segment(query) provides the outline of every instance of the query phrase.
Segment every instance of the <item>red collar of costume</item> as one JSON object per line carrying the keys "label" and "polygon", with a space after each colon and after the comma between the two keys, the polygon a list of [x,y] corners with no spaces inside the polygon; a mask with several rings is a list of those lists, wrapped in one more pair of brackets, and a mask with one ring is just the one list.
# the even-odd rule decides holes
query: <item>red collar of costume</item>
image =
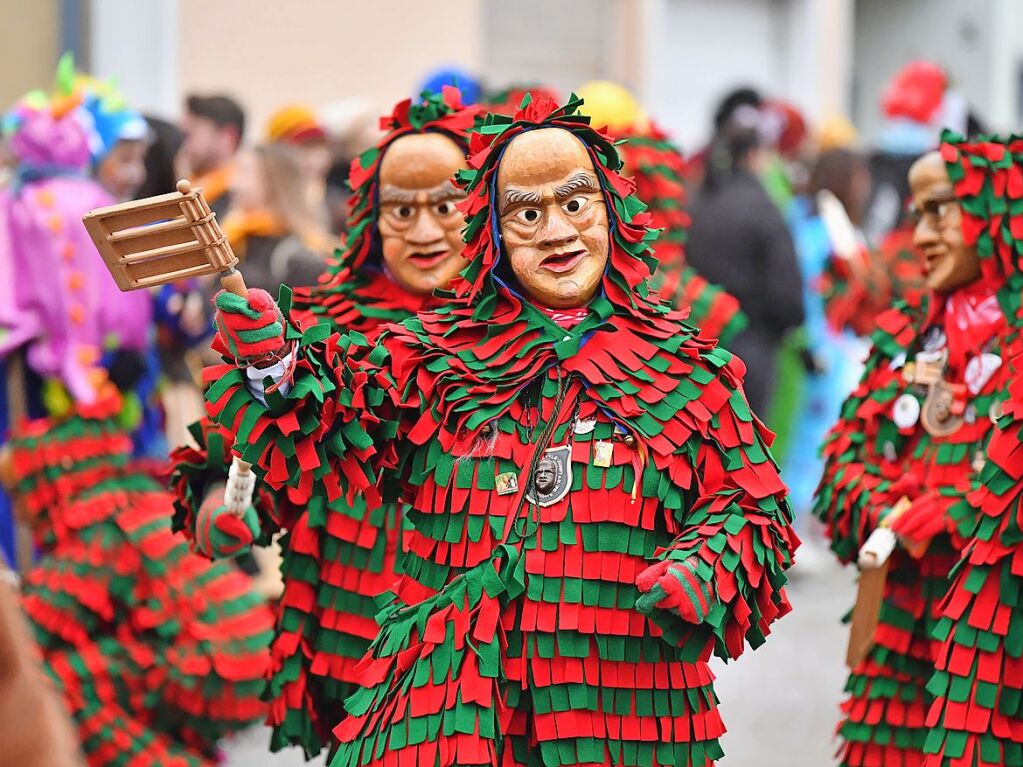
{"label": "red collar of costume", "polygon": [[581,323],[586,317],[589,310],[586,306],[568,309],[557,309],[535,304],[536,308],[562,329],[572,329]]}
{"label": "red collar of costume", "polygon": [[384,273],[379,271],[364,270],[361,274],[349,267],[331,275],[330,279],[313,288],[297,288],[294,293],[293,316],[297,324],[304,329],[319,322],[328,321],[340,332],[356,331],[365,334],[371,334],[385,322],[397,322],[420,311],[436,305],[437,299],[432,295],[419,295],[408,292],[399,286]]}
{"label": "red collar of costume", "polygon": [[943,297],[935,295],[929,309],[926,325],[941,323],[945,332],[949,354],[948,368],[961,376],[969,359],[981,352],[988,341],[1005,330],[1007,323],[998,301],[998,290],[1000,286],[992,278],[982,278]]}

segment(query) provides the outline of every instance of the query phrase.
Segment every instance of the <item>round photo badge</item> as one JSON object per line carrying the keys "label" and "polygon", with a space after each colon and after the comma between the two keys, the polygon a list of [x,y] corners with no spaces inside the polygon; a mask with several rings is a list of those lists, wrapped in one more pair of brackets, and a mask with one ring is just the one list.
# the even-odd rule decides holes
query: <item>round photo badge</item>
{"label": "round photo badge", "polygon": [[907,393],[903,393],[895,402],[893,407],[892,416],[893,421],[900,430],[909,429],[916,425],[919,420],[921,411],[921,406],[919,401],[914,395]]}
{"label": "round photo badge", "polygon": [[955,433],[962,425],[965,419],[960,415],[954,413],[955,394],[946,381],[942,380],[930,387],[920,415],[921,425],[932,437],[943,438]]}

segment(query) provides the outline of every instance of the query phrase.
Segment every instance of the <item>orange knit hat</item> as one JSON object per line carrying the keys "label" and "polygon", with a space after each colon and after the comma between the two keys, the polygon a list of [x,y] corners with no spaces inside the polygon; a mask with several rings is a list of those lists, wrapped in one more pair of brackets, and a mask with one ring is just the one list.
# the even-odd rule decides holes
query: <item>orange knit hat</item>
{"label": "orange knit hat", "polygon": [[322,140],[326,137],[326,133],[319,121],[313,108],[308,105],[296,103],[285,105],[272,114],[267,123],[266,133],[267,141],[271,143],[282,142],[293,144],[303,144],[311,141]]}

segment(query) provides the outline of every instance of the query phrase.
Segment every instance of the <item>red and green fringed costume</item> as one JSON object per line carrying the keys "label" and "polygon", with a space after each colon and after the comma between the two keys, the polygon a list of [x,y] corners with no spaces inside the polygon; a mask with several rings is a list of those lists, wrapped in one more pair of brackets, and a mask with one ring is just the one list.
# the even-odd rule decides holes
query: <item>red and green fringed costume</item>
{"label": "red and green fringed costume", "polygon": [[[236,450],[298,504],[320,498],[404,499],[409,525],[400,578],[379,617],[380,631],[360,665],[359,688],[347,702],[332,767],[368,764],[490,765],[535,764],[709,765],[722,754],[717,739],[724,732],[707,662],[713,652],[728,659],[762,643],[772,622],[790,609],[783,590],[796,541],[766,433],[750,412],[741,389],[742,363],[697,333],[650,290],[649,218],[621,175],[612,140],[575,113],[578,100],[563,107],[541,97],[510,117],[490,116],[472,132],[467,189],[467,267],[449,304],[386,329],[373,344],[357,334],[329,336],[291,325],[287,335],[299,344],[298,364],[288,393],[267,393],[265,405],[247,389],[245,371],[228,364],[207,371],[209,413],[237,437]],[[601,291],[577,326],[559,327],[495,276],[500,247],[491,207],[502,149],[519,133],[539,126],[568,129],[586,144],[600,180],[612,225],[611,254]],[[563,497],[541,506],[524,496],[540,463],[556,456]],[[636,610],[637,600],[670,565],[679,585],[647,615]]]}
{"label": "red and green fringed costume", "polygon": [[686,263],[685,250],[689,217],[684,209],[685,199],[684,177],[686,172],[686,164],[681,152],[657,126],[651,123],[641,129],[626,131],[620,136],[625,141],[616,146],[624,165],[624,174],[632,176],[636,186],[635,195],[647,205],[650,216],[650,227],[661,231],[652,246],[657,266],[650,284],[678,308],[689,310],[688,322],[700,328],[705,335],[719,339],[726,344],[746,326],[747,318],[741,312],[738,301],[719,287],[708,282]]}
{"label": "red and green fringed costume", "polygon": [[[873,349],[860,384],[843,406],[841,417],[824,444],[825,468],[814,511],[827,525],[833,549],[843,562],[855,561],[861,545],[903,496],[914,504],[892,527],[895,532],[926,529],[929,546],[915,558],[900,546],[893,552],[874,647],[850,672],[839,732],[844,742],[840,750],[842,765],[923,765],[928,742],[927,714],[941,683],[929,682],[941,653],[934,631],[941,633],[941,605],[947,591],[949,575],[971,530],[974,514],[965,498],[979,486],[978,473],[991,457],[988,443],[1008,392],[1009,362],[1020,350],[1018,331],[1019,283],[989,250],[981,249],[983,278],[946,296],[931,294],[900,302],[878,318]],[[919,371],[929,363],[940,368],[940,385],[930,386]],[[963,233],[975,242],[977,225],[964,215]],[[966,210],[969,203],[961,183],[956,191]],[[949,395],[941,406],[941,391]]]}
{"label": "red and green fringed costume", "polygon": [[[342,702],[352,691],[356,678],[355,663],[363,656],[376,632],[377,596],[393,586],[402,519],[398,502],[369,506],[358,493],[345,498],[267,491],[265,502],[258,505],[258,524],[249,536],[240,528],[240,540],[230,536],[226,549],[232,553],[285,529],[281,539],[284,589],[279,608],[269,684],[271,746],[275,751],[290,744],[300,745],[309,757],[321,751],[342,714]],[[380,122],[387,135],[352,164],[349,180],[352,190],[350,227],[345,247],[316,287],[296,290],[290,317],[297,327],[356,333],[371,339],[388,323],[402,321],[434,300],[404,291],[385,274],[381,259],[377,201],[378,171],[384,155],[391,143],[408,134],[440,132],[467,148],[466,133],[478,110],[461,105],[457,90],[447,88],[443,95],[431,96],[416,104],[406,100]],[[205,527],[196,528],[197,513],[212,482],[226,480],[228,464],[224,433],[207,421],[194,432],[215,433],[217,450],[182,448],[176,453],[177,527],[196,539],[197,548],[214,556],[221,553],[214,541],[199,540]]]}
{"label": "red and green fringed costume", "polygon": [[924,291],[922,266],[923,257],[913,243],[913,226],[907,223],[889,233],[877,248],[863,251],[865,256],[863,266],[854,270],[846,260],[835,254],[831,256],[818,287],[824,300],[826,317],[831,327],[840,332],[846,329],[861,337],[869,337],[876,329],[878,316],[896,301],[906,299],[912,300]]}
{"label": "red and green fringed costume", "polygon": [[1020,308],[1023,284],[1020,266],[1023,253],[1023,137],[1004,139],[981,137],[968,141],[947,132],[940,147],[963,212],[963,233],[967,243],[977,245],[984,273],[1005,281],[997,297],[1011,327],[1013,350],[1008,397],[987,454],[987,461],[968,499],[971,513],[968,544],[943,604],[935,635],[940,645],[937,657],[937,671],[927,688],[935,699],[926,722],[931,730],[925,746],[927,767],[1011,767],[1023,765],[1023,574],[1021,522],[1023,389],[1021,382],[1018,333],[1023,320]]}
{"label": "red and green fringed costume", "polygon": [[90,766],[162,765],[168,767],[210,767],[217,763],[217,740],[264,718],[267,705],[261,699],[273,618],[246,575],[227,565],[213,564],[188,552],[185,542],[170,531],[171,496],[131,461],[131,437],[117,420],[121,398],[111,392],[92,405],[80,405],[63,421],[35,421],[15,431],[10,444],[16,496],[32,527],[41,557],[25,578],[23,604],[40,649],[45,669],[62,694],[76,725],[83,750]]}

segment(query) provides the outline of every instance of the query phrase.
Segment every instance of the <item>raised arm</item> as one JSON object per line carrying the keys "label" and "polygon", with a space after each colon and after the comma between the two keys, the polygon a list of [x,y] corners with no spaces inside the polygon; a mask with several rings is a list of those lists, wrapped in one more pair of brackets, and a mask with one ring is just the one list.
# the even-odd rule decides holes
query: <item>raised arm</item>
{"label": "raised arm", "polygon": [[708,413],[705,428],[691,438],[678,458],[688,466],[679,476],[691,472],[690,505],[676,515],[681,530],[671,545],[656,553],[656,563],[639,575],[637,585],[643,593],[636,606],[663,629],[666,640],[687,646],[693,659],[714,653],[725,658],[740,656],[747,642],[754,648],[763,643],[771,623],[791,609],[783,590],[798,540],[790,526],[791,512],[785,497],[786,491],[767,446],[768,434],[754,419],[740,387],[722,378],[717,382],[724,405],[715,413]]}
{"label": "raised arm", "polygon": [[380,412],[389,401],[385,396],[386,374],[381,373],[387,350],[371,346],[361,334],[340,335],[319,324],[303,329],[283,319],[289,309],[290,295],[284,292],[280,309],[265,291],[250,290],[246,300],[223,292],[217,295],[217,346],[229,361],[206,370],[208,414],[233,441],[233,452],[252,465],[271,489],[281,492],[288,502],[301,506],[317,495],[330,501],[343,497],[350,503],[361,493],[372,506],[378,504],[377,479],[385,452],[377,449],[395,435],[393,423]]}

